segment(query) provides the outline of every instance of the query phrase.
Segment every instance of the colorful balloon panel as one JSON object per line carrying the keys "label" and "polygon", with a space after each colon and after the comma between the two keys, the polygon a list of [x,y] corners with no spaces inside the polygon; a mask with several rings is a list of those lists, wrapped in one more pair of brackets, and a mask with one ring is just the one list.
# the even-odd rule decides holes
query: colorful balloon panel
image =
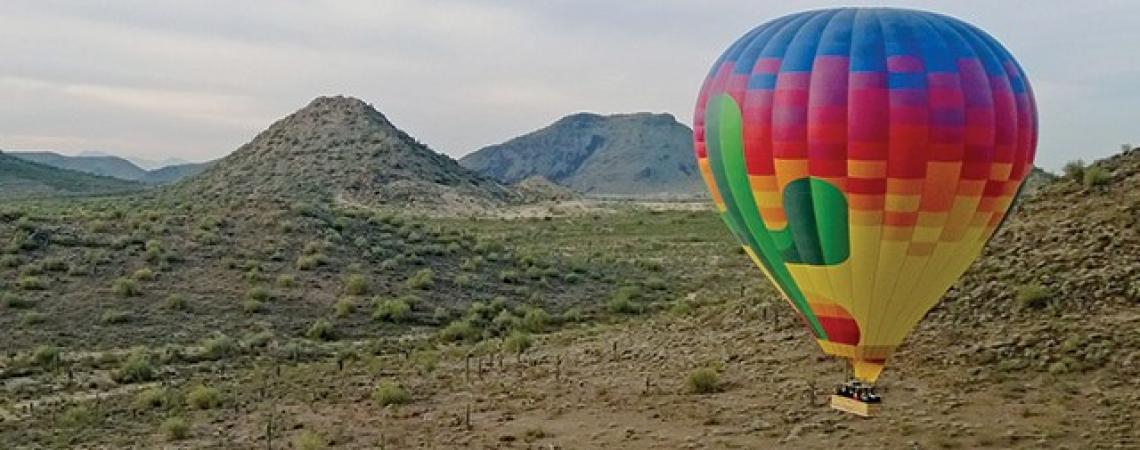
{"label": "colorful balloon panel", "polygon": [[826,353],[850,359],[859,378],[874,382],[888,356],[979,254],[1004,217],[1032,165],[1037,136],[1035,103],[1027,78],[1007,50],[986,33],[959,20],[934,13],[888,8],[846,8],[809,11],[782,17],[751,30],[728,49],[714,65],[701,90],[694,120],[695,151],[702,174],[723,219],[761,270],[794,307]]}

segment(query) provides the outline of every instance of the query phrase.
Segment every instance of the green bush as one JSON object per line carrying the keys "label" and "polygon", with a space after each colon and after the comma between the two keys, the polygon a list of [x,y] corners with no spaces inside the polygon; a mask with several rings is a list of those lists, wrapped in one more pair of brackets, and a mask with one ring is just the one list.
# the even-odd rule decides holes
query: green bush
{"label": "green bush", "polygon": [[296,280],[294,276],[289,274],[283,274],[277,277],[276,283],[279,287],[286,288],[293,288],[296,284]]}
{"label": "green bush", "polygon": [[382,406],[407,404],[411,402],[412,398],[409,392],[401,384],[391,381],[383,381],[375,389],[373,393],[373,399]]}
{"label": "green bush", "polygon": [[155,274],[151,269],[147,268],[140,268],[133,273],[132,278],[139,281],[149,281],[155,279]]}
{"label": "green bush", "polygon": [[132,317],[130,313],[126,311],[114,310],[107,310],[101,316],[101,322],[110,325],[127,323],[131,321]]}
{"label": "green bush", "polygon": [[46,290],[46,283],[40,278],[33,276],[23,276],[18,279],[17,285],[21,290],[30,291]]}
{"label": "green bush", "polygon": [[57,419],[58,425],[64,428],[78,429],[91,427],[99,424],[102,420],[102,416],[95,410],[85,405],[77,405],[69,408],[59,415]]}
{"label": "green bush", "polygon": [[535,307],[537,308],[530,308],[523,317],[521,326],[526,331],[534,333],[540,333],[545,331],[551,321],[551,317],[545,310]]}
{"label": "green bush", "polygon": [[271,291],[264,287],[258,286],[250,289],[247,293],[247,299],[254,301],[263,302],[271,300],[274,297]]}
{"label": "green bush", "polygon": [[533,340],[530,335],[524,332],[516,330],[503,340],[503,346],[504,351],[521,355],[527,350],[533,346]]}
{"label": "green bush", "polygon": [[433,270],[425,268],[420,270],[407,280],[407,287],[411,289],[419,289],[421,290],[430,288],[434,284],[433,275]]}
{"label": "green bush", "polygon": [[203,350],[204,356],[208,359],[215,360],[234,355],[238,353],[238,347],[235,341],[231,338],[225,335],[219,335],[205,341],[203,345]]}
{"label": "green bush", "polygon": [[721,385],[718,372],[711,368],[699,368],[690,373],[686,380],[686,388],[689,393],[702,394],[714,393],[721,390]]}
{"label": "green bush", "polygon": [[402,322],[410,317],[411,306],[405,300],[399,299],[388,299],[381,302],[377,301],[372,316],[374,320],[389,322]]}
{"label": "green bush", "polygon": [[174,400],[169,390],[162,387],[153,387],[141,391],[135,395],[133,405],[136,410],[167,409],[174,406]]}
{"label": "green bush", "polygon": [[1016,295],[1016,300],[1019,306],[1023,308],[1030,308],[1037,309],[1045,307],[1053,295],[1050,290],[1038,284],[1029,284],[1019,288]]}
{"label": "green bush", "polygon": [[296,268],[300,270],[313,270],[319,267],[327,264],[327,258],[321,254],[314,254],[312,255],[304,255],[298,258],[296,262]]}
{"label": "green bush", "polygon": [[329,341],[335,339],[335,326],[330,321],[323,319],[319,319],[312,324],[306,333],[306,337],[313,340],[320,340]]}
{"label": "green bush", "polygon": [[245,313],[250,314],[255,314],[260,313],[265,311],[265,306],[264,302],[250,299],[242,302],[242,309]]}
{"label": "green bush", "polygon": [[56,272],[64,272],[68,271],[69,267],[68,263],[64,259],[60,258],[48,258],[43,261],[43,266],[45,270]]}
{"label": "green bush", "polygon": [[189,407],[193,409],[198,409],[202,410],[215,408],[221,406],[222,402],[222,394],[218,389],[209,387],[202,385],[198,385],[190,390],[186,397],[186,402]]}
{"label": "green bush", "polygon": [[11,309],[26,309],[34,306],[34,302],[14,294],[4,293],[0,295],[0,304],[6,308]]}
{"label": "green bush", "polygon": [[293,439],[293,447],[299,450],[321,450],[326,448],[327,444],[327,440],[320,434],[310,430],[305,430]]}
{"label": "green bush", "polygon": [[367,278],[363,275],[354,273],[346,276],[344,281],[345,287],[345,292],[350,295],[365,295],[369,292],[370,288]]}
{"label": "green bush", "polygon": [[62,361],[62,350],[58,347],[46,345],[41,345],[34,350],[32,354],[32,360],[34,364],[40,367],[51,369],[59,366]]}
{"label": "green bush", "polygon": [[118,383],[125,384],[152,381],[155,377],[155,370],[151,363],[149,354],[144,350],[134,350],[116,371],[112,374],[112,378]]}
{"label": "green bush", "polygon": [[22,264],[22,260],[19,256],[15,255],[5,255],[0,258],[0,267],[10,268],[14,268],[18,267]]}
{"label": "green bush", "polygon": [[500,282],[509,284],[513,284],[519,282],[519,276],[517,271],[509,269],[500,271],[498,277]]}
{"label": "green bush", "polygon": [[170,417],[163,421],[160,427],[162,435],[169,441],[177,441],[185,439],[189,436],[190,426],[188,422],[183,418],[175,416],[176,417]]}
{"label": "green bush", "polygon": [[335,303],[334,308],[335,316],[341,318],[348,316],[356,309],[356,301],[351,297],[342,297]]}
{"label": "green bush", "polygon": [[450,342],[464,341],[471,342],[477,341],[481,336],[482,333],[478,326],[477,326],[468,319],[454,321],[449,324],[439,332],[440,339]]}
{"label": "green bush", "polygon": [[112,283],[112,288],[116,295],[124,298],[135,297],[141,295],[141,290],[138,284],[135,280],[128,278],[119,278]]}
{"label": "green bush", "polygon": [[184,296],[177,294],[171,294],[167,299],[165,305],[167,309],[178,311],[182,311],[187,309],[187,302]]}
{"label": "green bush", "polygon": [[1086,166],[1083,160],[1073,160],[1075,161],[1070,161],[1063,166],[1062,171],[1065,177],[1079,181],[1083,181]]}
{"label": "green bush", "polygon": [[35,325],[44,323],[47,319],[46,315],[42,313],[31,311],[33,312],[27,312],[23,317],[21,322],[25,325]]}
{"label": "green bush", "polygon": [[1111,175],[1104,169],[1098,166],[1093,166],[1085,168],[1082,178],[1083,184],[1087,187],[1095,187],[1107,185],[1111,180]]}

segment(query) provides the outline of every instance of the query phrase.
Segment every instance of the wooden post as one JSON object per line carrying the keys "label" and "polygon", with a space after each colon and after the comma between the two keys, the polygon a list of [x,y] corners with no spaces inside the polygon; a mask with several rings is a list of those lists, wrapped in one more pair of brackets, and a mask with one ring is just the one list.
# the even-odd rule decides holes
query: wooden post
{"label": "wooden post", "polygon": [[467,354],[465,358],[465,376],[464,378],[466,383],[470,383],[470,368],[471,354]]}
{"label": "wooden post", "polygon": [[562,355],[560,354],[557,358],[556,365],[556,369],[555,378],[556,382],[561,380],[560,379],[562,362]]}
{"label": "wooden post", "polygon": [[466,404],[465,417],[465,426],[469,431],[472,427],[471,426],[471,408],[470,404]]}

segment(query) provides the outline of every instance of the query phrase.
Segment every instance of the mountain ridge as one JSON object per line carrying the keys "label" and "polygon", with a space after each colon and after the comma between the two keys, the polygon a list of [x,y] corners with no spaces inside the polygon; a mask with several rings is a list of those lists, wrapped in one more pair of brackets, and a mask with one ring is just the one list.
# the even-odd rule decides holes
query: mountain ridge
{"label": "mountain ridge", "polygon": [[542,128],[495,145],[484,147],[461,158],[460,163],[470,169],[505,183],[513,183],[538,175],[582,194],[596,196],[667,197],[671,196],[696,197],[705,195],[691,147],[692,131],[669,114],[643,112],[607,115],[588,112],[580,112],[565,116]]}

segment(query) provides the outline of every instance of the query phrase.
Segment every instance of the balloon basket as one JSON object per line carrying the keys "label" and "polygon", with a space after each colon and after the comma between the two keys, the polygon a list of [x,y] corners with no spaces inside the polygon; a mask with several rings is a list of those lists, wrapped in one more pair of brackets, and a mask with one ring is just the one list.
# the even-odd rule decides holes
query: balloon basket
{"label": "balloon basket", "polygon": [[868,403],[860,401],[856,399],[838,395],[831,395],[830,405],[834,409],[864,417],[872,417],[879,414],[880,403]]}

